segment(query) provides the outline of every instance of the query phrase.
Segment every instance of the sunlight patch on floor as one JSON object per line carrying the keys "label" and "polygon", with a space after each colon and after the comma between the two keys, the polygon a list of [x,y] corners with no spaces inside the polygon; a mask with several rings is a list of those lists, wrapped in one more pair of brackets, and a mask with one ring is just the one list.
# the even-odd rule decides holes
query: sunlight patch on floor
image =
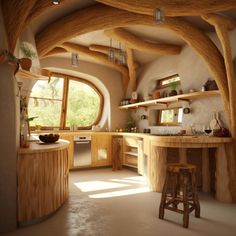
{"label": "sunlight patch on floor", "polygon": [[118,188],[127,187],[131,185],[126,184],[110,182],[106,181],[90,181],[86,182],[78,182],[73,184],[83,192],[88,192],[93,191],[104,190]]}
{"label": "sunlight patch on floor", "polygon": [[88,196],[91,198],[108,198],[124,196],[138,194],[143,193],[150,192],[149,188],[147,187],[142,187],[144,188],[139,188],[124,190],[110,192],[104,193],[94,194]]}

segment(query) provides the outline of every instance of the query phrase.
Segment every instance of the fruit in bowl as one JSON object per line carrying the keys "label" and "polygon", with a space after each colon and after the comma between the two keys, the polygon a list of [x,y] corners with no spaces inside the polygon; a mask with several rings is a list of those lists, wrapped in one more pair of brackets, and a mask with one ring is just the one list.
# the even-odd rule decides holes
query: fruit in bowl
{"label": "fruit in bowl", "polygon": [[41,141],[45,143],[56,143],[54,142],[58,141],[59,137],[59,134],[47,134],[43,135],[39,135],[40,142]]}

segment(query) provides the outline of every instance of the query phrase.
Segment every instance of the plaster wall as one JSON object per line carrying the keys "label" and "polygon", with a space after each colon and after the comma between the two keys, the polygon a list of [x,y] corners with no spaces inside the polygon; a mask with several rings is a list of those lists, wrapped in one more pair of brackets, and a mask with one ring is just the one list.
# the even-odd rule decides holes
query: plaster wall
{"label": "plaster wall", "polygon": [[[155,88],[156,80],[175,74],[179,74],[181,81],[181,88],[184,93],[188,93],[191,88],[198,92],[209,78],[214,79],[211,76],[205,63],[195,52],[190,46],[186,45],[182,50],[180,54],[175,56],[163,56],[149,64],[146,65],[143,69],[139,79],[139,84],[137,90],[140,95],[147,101],[148,96]],[[161,109],[160,105],[158,106],[152,107],[147,110],[140,108],[133,112],[133,116],[140,132],[142,132],[144,128],[150,128],[152,133],[176,133],[183,129],[189,129],[191,125],[196,131],[201,131],[205,125],[209,123],[213,117],[213,112],[218,111],[224,126],[227,127],[228,123],[224,110],[222,101],[220,97],[212,97],[210,98],[195,100],[189,104],[185,102],[181,102],[180,104],[173,104],[173,106],[191,107],[192,113],[183,116],[182,126],[167,127],[157,126],[150,126],[148,120],[142,120],[139,118],[143,115],[149,116],[151,108]],[[236,47],[234,43],[236,36],[236,29],[230,33],[230,36],[233,58],[236,54]],[[215,34],[210,34],[211,38],[221,50],[219,42]]]}
{"label": "plaster wall", "polygon": [[104,97],[104,108],[102,116],[102,119],[100,123],[102,130],[105,130],[107,127],[110,131],[114,131],[117,128],[125,126],[126,118],[126,112],[117,108],[119,104],[124,95],[122,87],[122,81],[121,77],[119,73],[113,70],[106,67],[95,64],[89,63],[84,61],[80,61],[78,67],[72,67],[69,59],[56,57],[51,57],[49,58],[45,58],[40,61],[42,68],[46,68],[55,71],[79,77],[87,80],[93,83],[103,93]]}
{"label": "plaster wall", "polygon": [[[13,68],[6,63],[2,63],[4,64],[0,64],[0,122],[1,126],[0,145],[0,177],[1,175],[0,182],[0,232],[6,232],[4,231],[14,230],[16,227],[16,153],[18,140],[17,139],[17,132],[16,132],[18,125],[16,121],[16,113],[17,108],[16,103],[15,86],[15,82],[13,72]],[[4,26],[1,7],[0,3],[0,52],[8,49],[7,38]]]}

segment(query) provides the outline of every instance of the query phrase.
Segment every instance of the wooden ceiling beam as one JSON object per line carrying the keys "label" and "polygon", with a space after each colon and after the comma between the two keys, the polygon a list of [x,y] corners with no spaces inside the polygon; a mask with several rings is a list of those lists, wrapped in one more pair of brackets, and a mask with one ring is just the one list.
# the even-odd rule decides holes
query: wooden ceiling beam
{"label": "wooden ceiling beam", "polygon": [[137,82],[136,67],[134,62],[133,51],[131,48],[126,48],[127,60],[127,65],[129,70],[130,86],[132,91],[136,91],[137,87]]}
{"label": "wooden ceiling beam", "polygon": [[32,9],[37,1],[38,0],[9,0],[7,1],[1,1],[2,6],[3,18],[4,18],[6,33],[7,31],[8,41],[9,50],[12,54],[13,53],[16,45],[16,43],[25,26],[25,22]]}
{"label": "wooden ceiling beam", "polygon": [[198,16],[204,14],[215,12],[223,11],[236,8],[236,0],[197,0],[176,0],[172,1],[168,0],[128,0],[95,0],[98,2],[117,8],[136,13],[148,15],[153,16],[155,8],[159,8],[164,10],[166,16]]}
{"label": "wooden ceiling beam", "polygon": [[129,81],[129,75],[128,71],[126,67],[115,63],[108,60],[108,56],[101,53],[89,50],[89,48],[87,47],[72,43],[66,42],[68,43],[64,43],[61,45],[60,46],[68,52],[77,52],[80,54],[82,54],[90,57],[97,61],[102,63],[102,64],[111,68],[114,69],[122,74],[123,80],[123,85],[124,91],[126,91]]}
{"label": "wooden ceiling beam", "polygon": [[223,16],[224,15],[212,14],[204,14],[206,15],[202,15],[201,17],[210,24],[216,27],[220,26],[227,30],[232,30],[236,28],[236,21]]}
{"label": "wooden ceiling beam", "polygon": [[[72,38],[79,35],[97,30],[104,30],[112,28],[134,25],[145,25],[163,28],[173,31],[190,45],[201,57],[206,63],[221,92],[227,114],[229,114],[228,100],[229,98],[227,81],[223,57],[218,49],[206,34],[183,19],[171,17],[166,17],[165,23],[157,25],[153,18],[154,17],[131,13],[99,4],[94,6],[72,13],[51,24],[44,29],[40,34],[36,35],[36,43],[40,57],[44,55],[55,47]],[[78,24],[78,19],[80,19],[80,24]]]}
{"label": "wooden ceiling beam", "polygon": [[109,37],[113,38],[118,41],[130,48],[135,49],[140,51],[144,51],[153,54],[164,55],[168,54],[175,55],[180,53],[181,51],[181,46],[168,44],[160,43],[153,43],[145,41],[133,34],[121,28],[114,28],[116,29],[105,30],[105,34]]}
{"label": "wooden ceiling beam", "polygon": [[[230,117],[229,121],[229,127],[231,134],[233,138],[233,143],[227,149],[232,150],[234,154],[236,151],[236,98],[235,94],[236,88],[236,78],[231,47],[230,39],[228,30],[235,28],[235,22],[221,16],[212,14],[202,16],[202,18],[214,26],[218,37],[220,41],[223,51],[227,77],[228,81],[229,95]],[[236,161],[233,155],[229,155],[227,160],[229,164],[231,171],[229,171],[230,178],[229,187],[231,194],[233,202],[236,202]]]}

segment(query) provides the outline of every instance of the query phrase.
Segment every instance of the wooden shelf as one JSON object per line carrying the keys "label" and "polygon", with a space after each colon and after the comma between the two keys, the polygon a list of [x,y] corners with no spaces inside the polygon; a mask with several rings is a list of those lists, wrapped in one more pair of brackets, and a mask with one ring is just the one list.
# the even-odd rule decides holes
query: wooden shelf
{"label": "wooden shelf", "polygon": [[137,158],[138,154],[139,153],[128,151],[126,152],[125,153],[125,154],[132,155],[132,156],[136,156]]}
{"label": "wooden shelf", "polygon": [[174,96],[157,99],[151,100],[146,101],[132,104],[121,106],[119,106],[119,109],[129,109],[143,107],[147,107],[152,105],[161,104],[166,104],[174,102],[185,101],[189,101],[191,100],[204,98],[216,96],[220,96],[220,94],[219,90],[211,90],[213,91],[197,92],[190,93],[184,94],[182,94]]}
{"label": "wooden shelf", "polygon": [[20,69],[19,69],[17,73],[16,72],[16,77],[22,79],[38,80],[48,80],[49,78],[49,77],[44,75],[38,74],[28,71]]}
{"label": "wooden shelf", "polygon": [[129,164],[123,164],[123,166],[132,167],[133,168],[137,168],[137,166]]}

